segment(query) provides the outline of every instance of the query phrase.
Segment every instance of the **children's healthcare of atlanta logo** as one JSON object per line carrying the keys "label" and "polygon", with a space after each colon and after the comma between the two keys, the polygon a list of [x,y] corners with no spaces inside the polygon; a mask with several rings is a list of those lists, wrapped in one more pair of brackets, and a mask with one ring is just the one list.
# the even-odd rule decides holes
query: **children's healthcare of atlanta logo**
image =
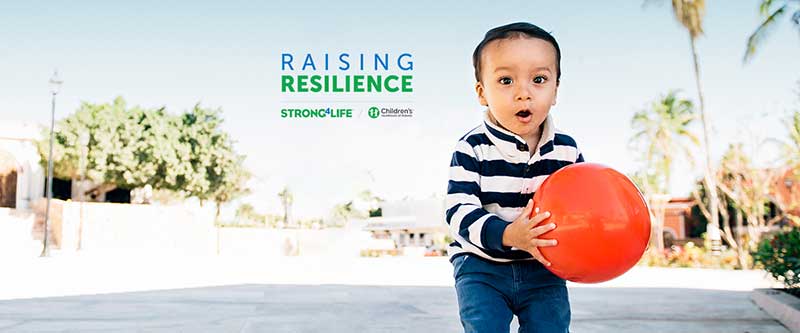
{"label": "children's healthcare of atlanta logo", "polygon": [[376,118],[380,116],[380,112],[378,108],[376,107],[371,107],[368,112],[368,115],[372,118]]}

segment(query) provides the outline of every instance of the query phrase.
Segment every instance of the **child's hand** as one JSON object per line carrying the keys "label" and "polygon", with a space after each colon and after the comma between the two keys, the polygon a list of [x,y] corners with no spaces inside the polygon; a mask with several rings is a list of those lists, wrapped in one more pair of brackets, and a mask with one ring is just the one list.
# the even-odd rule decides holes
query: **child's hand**
{"label": "child's hand", "polygon": [[531,219],[529,219],[532,209],[532,200],[530,200],[520,216],[509,225],[505,229],[502,240],[503,245],[514,247],[527,251],[537,260],[547,267],[551,265],[543,256],[537,247],[546,246],[555,246],[558,242],[553,239],[538,239],[539,236],[551,230],[555,229],[555,224],[551,223],[536,227],[537,225],[550,217],[550,212],[545,212],[539,213]]}

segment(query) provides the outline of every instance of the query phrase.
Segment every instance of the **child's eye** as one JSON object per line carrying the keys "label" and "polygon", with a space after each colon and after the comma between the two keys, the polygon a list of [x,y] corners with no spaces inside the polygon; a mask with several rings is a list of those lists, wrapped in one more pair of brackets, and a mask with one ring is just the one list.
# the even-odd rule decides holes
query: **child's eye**
{"label": "child's eye", "polygon": [[533,80],[533,82],[537,84],[541,84],[545,82],[548,79],[544,76],[536,76]]}
{"label": "child's eye", "polygon": [[498,80],[499,82],[500,83],[504,85],[508,85],[513,83],[513,80],[511,78],[507,77],[503,77]]}

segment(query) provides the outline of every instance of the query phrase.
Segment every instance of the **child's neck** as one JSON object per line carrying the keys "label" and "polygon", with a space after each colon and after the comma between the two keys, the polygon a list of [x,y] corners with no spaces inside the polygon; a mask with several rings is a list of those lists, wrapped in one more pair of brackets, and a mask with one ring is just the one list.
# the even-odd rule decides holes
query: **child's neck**
{"label": "child's neck", "polygon": [[524,137],[524,139],[529,148],[529,152],[531,157],[537,151],[538,145],[540,141],[542,132],[541,127],[536,131],[536,133],[531,133],[528,137]]}
{"label": "child's neck", "polygon": [[[541,137],[543,131],[544,123],[542,123],[535,132],[530,134],[523,138],[527,145],[531,158],[536,151],[538,147]],[[489,112],[488,117],[492,123],[510,132],[512,132],[506,128],[499,123]]]}

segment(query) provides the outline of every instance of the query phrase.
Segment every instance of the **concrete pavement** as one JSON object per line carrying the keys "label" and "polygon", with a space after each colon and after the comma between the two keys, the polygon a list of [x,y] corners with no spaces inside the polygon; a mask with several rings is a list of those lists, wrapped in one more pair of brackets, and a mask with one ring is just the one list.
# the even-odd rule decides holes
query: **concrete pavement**
{"label": "concrete pavement", "polygon": [[[461,332],[452,280],[452,268],[444,258],[228,258],[221,257],[197,258],[82,255],[29,260],[6,261],[0,283],[0,332],[393,332]],[[649,268],[638,266],[625,275],[608,283],[595,285],[569,285],[573,315],[572,332],[789,332],[755,305],[749,300],[749,290],[768,286],[772,283],[760,272]]]}

